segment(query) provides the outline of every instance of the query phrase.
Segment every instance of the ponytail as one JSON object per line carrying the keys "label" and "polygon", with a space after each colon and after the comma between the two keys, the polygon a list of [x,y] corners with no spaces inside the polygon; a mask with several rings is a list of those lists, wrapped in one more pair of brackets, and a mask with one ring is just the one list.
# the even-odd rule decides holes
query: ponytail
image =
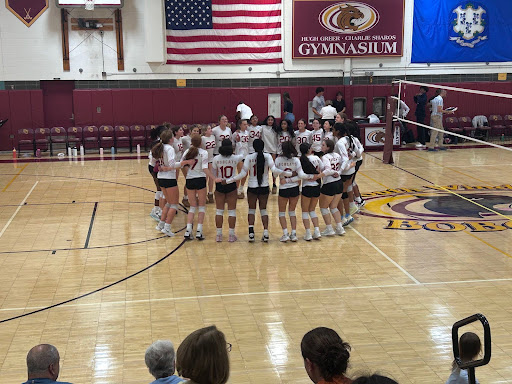
{"label": "ponytail", "polygon": [[171,139],[173,138],[173,134],[170,130],[166,129],[161,132],[160,136],[160,140],[152,147],[151,152],[153,158],[156,159],[163,159],[164,149],[164,144],[168,144]]}
{"label": "ponytail", "polygon": [[263,152],[264,146],[264,142],[260,139],[255,139],[253,142],[253,147],[256,153],[257,153],[256,162],[256,173],[258,184],[258,186],[261,186],[263,180],[263,176],[265,168],[265,157]]}
{"label": "ponytail", "polygon": [[191,145],[185,157],[186,161],[187,160],[195,159],[198,156],[199,152],[199,147],[200,147],[202,143],[201,136],[198,134],[194,134],[191,139]]}
{"label": "ponytail", "polygon": [[[305,174],[319,174],[318,170],[315,167],[311,162],[307,156],[307,154],[312,146],[308,143],[302,143],[300,146],[300,150],[301,154],[300,159],[301,166]],[[320,184],[320,179],[316,181]]]}

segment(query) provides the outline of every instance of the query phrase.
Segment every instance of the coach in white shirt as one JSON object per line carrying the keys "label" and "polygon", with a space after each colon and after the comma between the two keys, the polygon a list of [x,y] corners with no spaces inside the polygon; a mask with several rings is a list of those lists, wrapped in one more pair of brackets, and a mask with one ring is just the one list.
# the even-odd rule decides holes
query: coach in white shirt
{"label": "coach in white shirt", "polygon": [[334,120],[337,113],[337,109],[332,106],[332,102],[331,100],[327,100],[325,106],[320,109],[320,114],[323,121],[328,120]]}
{"label": "coach in white shirt", "polygon": [[[440,90],[438,96],[431,100],[431,106],[432,110],[431,115],[431,126],[440,130],[444,131],[443,124],[443,114],[453,114],[453,111],[444,110],[444,99],[447,94],[446,90]],[[439,150],[446,150],[446,147],[444,146],[443,139],[444,133],[436,130],[431,130],[430,135],[430,141],[428,147],[428,151],[436,151],[435,146],[437,137],[439,141]]]}
{"label": "coach in white shirt", "polygon": [[252,109],[242,101],[240,101],[237,107],[236,112],[236,120],[242,119],[243,120],[250,120],[253,114]]}

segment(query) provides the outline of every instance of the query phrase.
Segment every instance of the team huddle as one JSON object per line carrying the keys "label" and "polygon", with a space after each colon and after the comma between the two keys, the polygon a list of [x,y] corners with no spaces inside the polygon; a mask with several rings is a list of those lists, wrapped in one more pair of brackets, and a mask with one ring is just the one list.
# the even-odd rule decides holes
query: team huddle
{"label": "team huddle", "polygon": [[[193,224],[197,212],[196,240],[204,240],[203,227],[207,203],[216,203],[216,242],[223,241],[222,230],[226,205],[228,213],[229,243],[238,240],[235,232],[237,199],[245,199],[244,188],[247,181],[248,221],[248,242],[255,242],[254,225],[258,206],[263,227],[262,242],[269,242],[269,219],[267,208],[269,195],[278,193],[279,221],[283,231],[280,242],[297,241],[297,221],[295,211],[300,198],[306,241],[318,240],[323,236],[345,235],[344,227],[353,221],[353,216],[365,204],[355,180],[357,172],[362,163],[363,147],[358,138],[358,125],[339,113],[334,121],[313,119],[312,130],[308,130],[305,119],[299,119],[295,132],[291,122],[285,119],[278,124],[274,116],[268,116],[260,126],[257,116],[252,116],[250,120],[238,120],[236,132],[232,132],[226,116],[221,116],[217,126],[194,126],[186,136],[182,127],[173,127],[165,123],[152,131],[153,143],[149,156],[149,169],[158,191],[155,196],[155,205],[150,215],[158,222],[156,229],[169,236],[174,236],[171,226],[179,207],[178,177],[181,169],[185,179],[183,204],[188,208],[187,223],[184,238],[191,241],[194,237]],[[321,233],[316,211],[318,204],[326,227]],[[289,233],[286,213],[288,213],[291,229]],[[272,174],[272,188],[269,174]]]}

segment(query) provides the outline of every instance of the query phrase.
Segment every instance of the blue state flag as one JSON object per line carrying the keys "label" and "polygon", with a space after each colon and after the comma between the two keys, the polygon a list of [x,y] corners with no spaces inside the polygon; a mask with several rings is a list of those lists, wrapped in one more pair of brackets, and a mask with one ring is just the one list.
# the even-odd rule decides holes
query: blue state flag
{"label": "blue state flag", "polygon": [[415,0],[414,7],[412,53],[412,63],[498,62],[512,62],[512,0],[487,0],[483,1],[457,0]]}

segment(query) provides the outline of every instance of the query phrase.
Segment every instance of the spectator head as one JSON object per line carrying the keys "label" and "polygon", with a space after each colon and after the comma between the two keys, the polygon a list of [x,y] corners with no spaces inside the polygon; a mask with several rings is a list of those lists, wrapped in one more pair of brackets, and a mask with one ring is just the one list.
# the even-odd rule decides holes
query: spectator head
{"label": "spectator head", "polygon": [[376,374],[372,374],[374,375],[366,376],[362,376],[354,380],[352,384],[399,384],[395,381],[387,377]]}
{"label": "spectator head", "polygon": [[340,91],[339,90],[336,94],[336,98],[338,101],[342,100],[343,96],[342,92]]}
{"label": "spectator head", "polygon": [[316,95],[323,95],[324,89],[323,87],[317,87],[316,90]]}
{"label": "spectator head", "polygon": [[428,93],[429,89],[427,86],[420,86],[420,92],[423,93]]}
{"label": "spectator head", "polygon": [[346,114],[341,112],[339,113],[337,113],[335,117],[335,122],[338,123],[344,123],[348,118]]}
{"label": "spectator head", "polygon": [[60,368],[59,364],[60,358],[58,351],[53,345],[47,344],[41,344],[34,347],[28,352],[26,360],[27,362],[28,380],[40,378],[48,379],[56,381],[59,375]]}
{"label": "spectator head", "polygon": [[332,106],[333,104],[332,100],[328,100],[325,102],[326,106]]}
{"label": "spectator head", "polygon": [[244,102],[243,101],[239,101],[238,105],[244,104]]}
{"label": "spectator head", "polygon": [[440,94],[443,98],[446,97],[447,93],[448,92],[444,89],[440,89],[439,92],[439,96]]}
{"label": "spectator head", "polygon": [[[333,329],[322,327],[318,327],[305,334],[301,343],[301,350],[304,360],[305,368],[312,381],[316,383],[322,380],[330,382],[333,378],[343,376],[347,370],[350,353],[350,345],[342,340],[338,334]],[[330,139],[323,142],[328,150],[324,152],[333,152],[334,144]]]}
{"label": "spectator head", "polygon": [[195,331],[186,337],[177,350],[176,368],[181,377],[185,377],[196,383],[203,384],[222,384],[226,383],[229,377],[229,365],[228,348],[224,334],[214,326],[209,326]]}
{"label": "spectator head", "polygon": [[151,375],[155,377],[155,379],[167,378],[173,375],[175,371],[175,351],[172,342],[168,340],[158,340],[148,347],[145,354],[145,362]]}
{"label": "spectator head", "polygon": [[288,92],[284,92],[283,95],[284,98],[289,100],[290,98],[290,96]]}
{"label": "spectator head", "polygon": [[[459,348],[460,358],[463,363],[469,362],[475,360],[481,352],[481,341],[478,335],[472,332],[466,332],[460,337],[459,342]],[[457,364],[454,360],[453,364],[453,368],[457,368]]]}

